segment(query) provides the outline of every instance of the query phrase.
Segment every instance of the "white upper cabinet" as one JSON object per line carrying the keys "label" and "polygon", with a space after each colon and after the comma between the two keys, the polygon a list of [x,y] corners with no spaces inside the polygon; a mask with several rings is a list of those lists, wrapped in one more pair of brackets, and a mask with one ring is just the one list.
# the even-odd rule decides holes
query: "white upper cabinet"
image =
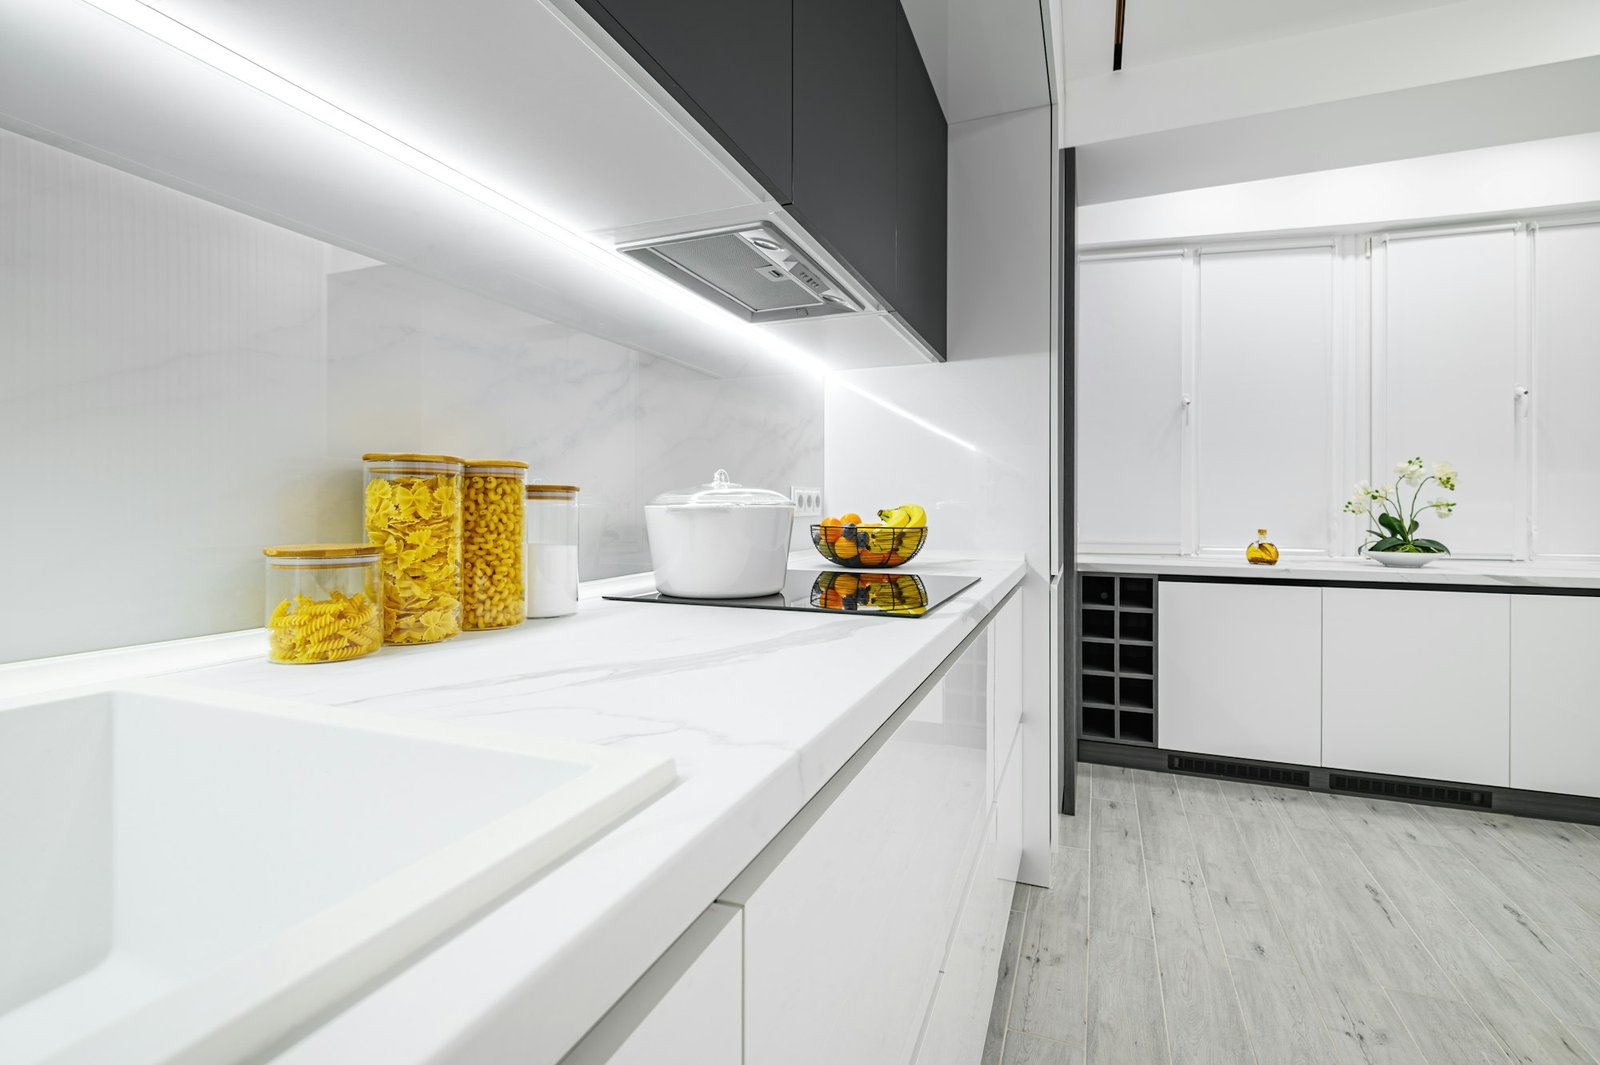
{"label": "white upper cabinet", "polygon": [[1180,492],[1184,426],[1183,387],[1183,258],[1174,252],[1153,256],[1084,260],[1079,267],[1078,309],[1077,452],[1079,539],[1083,550],[1177,552],[1183,543]]}
{"label": "white upper cabinet", "polygon": [[1600,466],[1594,459],[1600,452],[1600,419],[1595,418],[1594,401],[1600,394],[1600,254],[1600,224],[1540,228],[1536,235],[1534,366],[1534,553],[1546,557],[1600,558]]}
{"label": "white upper cabinet", "polygon": [[1460,469],[1457,513],[1446,527],[1427,521],[1423,532],[1445,541],[1455,554],[1507,558],[1520,553],[1517,529],[1517,454],[1519,365],[1517,231],[1509,228],[1387,240],[1383,280],[1374,282],[1373,461],[1375,480],[1388,481],[1393,462],[1418,454],[1430,463],[1446,460]]}
{"label": "white upper cabinet", "polygon": [[1199,261],[1198,344],[1196,382],[1196,507],[1199,549],[1240,552],[1263,526],[1282,550],[1327,554],[1332,550],[1333,518],[1342,490],[1337,481],[1335,376],[1333,362],[1334,249],[1330,246],[1200,254]]}

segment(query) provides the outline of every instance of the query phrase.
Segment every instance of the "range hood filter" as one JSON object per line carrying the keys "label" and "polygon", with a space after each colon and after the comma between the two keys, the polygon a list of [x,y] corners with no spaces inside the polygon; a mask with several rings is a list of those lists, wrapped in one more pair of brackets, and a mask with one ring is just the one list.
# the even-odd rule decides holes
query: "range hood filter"
{"label": "range hood filter", "polygon": [[797,249],[794,241],[770,224],[762,223],[730,230],[667,237],[623,246],[618,249],[697,293],[754,322],[863,311],[863,302]]}

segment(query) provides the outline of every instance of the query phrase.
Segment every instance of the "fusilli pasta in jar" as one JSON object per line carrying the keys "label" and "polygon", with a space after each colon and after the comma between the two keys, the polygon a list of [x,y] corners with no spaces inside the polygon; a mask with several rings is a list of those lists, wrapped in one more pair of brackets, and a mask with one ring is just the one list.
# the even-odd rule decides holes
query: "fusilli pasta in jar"
{"label": "fusilli pasta in jar", "polygon": [[269,547],[262,550],[266,558],[266,619],[270,661],[291,664],[321,663],[358,658],[374,651],[382,644],[382,622],[380,602],[379,547],[367,544],[312,544]]}
{"label": "fusilli pasta in jar", "polygon": [[371,453],[363,456],[367,468],[364,501],[365,525],[369,541],[381,549],[383,640],[391,644],[432,643],[459,634],[462,620],[462,461],[439,455]]}

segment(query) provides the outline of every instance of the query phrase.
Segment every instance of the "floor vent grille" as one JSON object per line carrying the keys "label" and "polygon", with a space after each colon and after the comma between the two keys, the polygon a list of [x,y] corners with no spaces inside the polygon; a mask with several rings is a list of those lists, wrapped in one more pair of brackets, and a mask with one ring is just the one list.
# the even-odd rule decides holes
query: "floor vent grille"
{"label": "floor vent grille", "polygon": [[1310,787],[1310,771],[1257,765],[1169,754],[1169,770],[1279,785]]}
{"label": "floor vent grille", "polygon": [[1370,778],[1339,774],[1329,774],[1329,790],[1476,808],[1493,808],[1493,793],[1489,791]]}

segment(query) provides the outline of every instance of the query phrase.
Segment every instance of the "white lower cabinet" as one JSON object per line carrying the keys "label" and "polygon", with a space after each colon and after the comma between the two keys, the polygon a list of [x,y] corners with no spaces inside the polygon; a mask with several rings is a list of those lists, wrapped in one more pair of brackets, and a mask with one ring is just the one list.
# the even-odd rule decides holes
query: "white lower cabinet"
{"label": "white lower cabinet", "polygon": [[1500,786],[1509,785],[1511,595],[1507,594],[1323,588],[1322,723],[1322,764],[1327,767]]}
{"label": "white lower cabinet", "polygon": [[736,907],[713,903],[562,1061],[562,1065],[740,1065],[743,1060],[741,1002],[742,960],[742,915]]}
{"label": "white lower cabinet", "polygon": [[1521,789],[1600,796],[1600,713],[1596,709],[1596,694],[1600,686],[1600,598],[1524,594],[1511,597],[1511,705],[1510,786]]}
{"label": "white lower cabinet", "polygon": [[[903,721],[898,714],[833,779],[722,898],[743,907],[745,944],[745,1061],[754,1065],[902,1065],[912,1060],[980,850],[991,836],[987,641],[979,639]],[[984,905],[1008,909],[1008,896],[984,894]]]}
{"label": "white lower cabinet", "polygon": [[1158,744],[1167,749],[1314,765],[1321,761],[1321,702],[1320,677],[1322,646],[1321,590],[1317,588],[1162,581],[1158,585]]}

